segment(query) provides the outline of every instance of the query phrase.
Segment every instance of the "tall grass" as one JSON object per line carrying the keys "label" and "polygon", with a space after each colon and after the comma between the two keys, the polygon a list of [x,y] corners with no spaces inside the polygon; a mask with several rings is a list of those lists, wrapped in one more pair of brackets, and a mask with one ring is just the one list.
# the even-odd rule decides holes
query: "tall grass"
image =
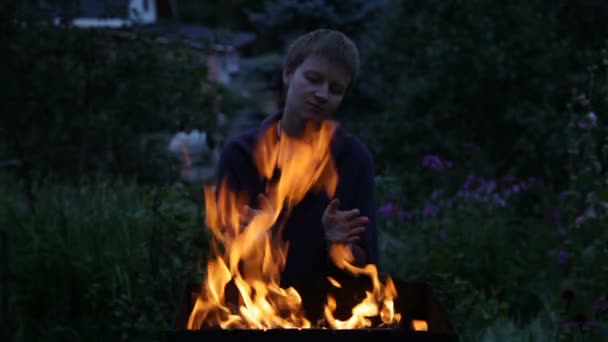
{"label": "tall grass", "polygon": [[8,232],[11,255],[11,315],[7,334],[16,341],[71,340],[109,340],[145,338],[169,328],[176,304],[186,282],[195,277],[195,262],[206,252],[205,234],[198,219],[197,206],[179,186],[160,188],[141,188],[130,182],[102,179],[86,180],[74,185],[54,184],[50,179],[35,184],[35,203],[29,208],[20,183],[4,176],[0,190],[0,227]]}

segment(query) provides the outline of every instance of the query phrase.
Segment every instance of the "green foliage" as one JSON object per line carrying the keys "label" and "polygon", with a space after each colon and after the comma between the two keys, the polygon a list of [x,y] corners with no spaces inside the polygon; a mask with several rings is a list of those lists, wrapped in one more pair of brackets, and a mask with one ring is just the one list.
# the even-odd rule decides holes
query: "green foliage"
{"label": "green foliage", "polygon": [[246,11],[251,10],[258,10],[261,6],[261,2],[257,1],[239,0],[208,0],[204,1],[192,0],[181,0],[177,5],[179,18],[185,22],[189,22],[198,23],[209,27],[221,29],[244,30],[250,30]]}
{"label": "green foliage", "polygon": [[[11,82],[11,86],[3,88],[0,99],[5,105],[0,130],[0,145],[3,149],[3,158],[19,159],[28,168],[46,175],[52,169],[55,176],[74,177],[90,171],[103,171],[129,177],[137,177],[143,181],[166,181],[170,171],[167,158],[153,158],[145,148],[143,136],[162,132],[169,134],[178,129],[182,123],[212,131],[216,126],[216,118],[212,108],[213,99],[218,92],[226,92],[213,88],[201,90],[206,72],[203,51],[193,50],[178,41],[161,44],[136,29],[129,31],[97,30],[84,30],[64,25],[53,25],[49,17],[35,7],[26,5],[14,8],[14,17],[5,24],[11,38],[2,56],[1,71]],[[229,94],[224,96],[227,107],[242,106]]]}
{"label": "green foliage", "polygon": [[495,180],[479,177],[483,172],[477,170],[469,163],[454,162],[455,167],[435,156],[433,163],[423,161],[422,166],[409,171],[405,176],[418,174],[416,191],[403,191],[404,177],[378,176],[378,197],[380,201],[380,249],[385,252],[380,264],[383,271],[404,279],[424,280],[434,285],[460,334],[466,340],[569,340],[602,341],[608,334],[606,282],[608,278],[608,235],[605,228],[608,221],[607,175],[605,167],[608,144],[605,137],[608,126],[594,113],[595,101],[606,101],[608,76],[591,67],[589,90],[583,94],[574,91],[564,110],[565,128],[555,134],[562,143],[558,152],[568,157],[562,161],[566,180],[559,189],[540,182],[521,181],[509,175],[494,174]]}
{"label": "green foliage", "polygon": [[39,199],[34,215],[25,204],[20,190],[11,178],[3,177],[0,207],[0,225],[8,230],[11,255],[11,305],[13,313],[10,322],[13,339],[22,341],[63,340],[73,341],[92,340],[146,340],[169,329],[178,301],[186,283],[190,281],[198,281],[195,262],[206,256],[208,238],[198,217],[196,205],[186,197],[184,189],[178,186],[159,188],[141,188],[129,183],[99,179],[83,180],[77,187],[57,185],[49,180],[39,182],[34,187]]}
{"label": "green foliage", "polygon": [[[576,227],[574,215],[565,218],[566,225],[562,230],[541,218],[523,219],[515,215],[514,204],[519,198],[513,197],[506,207],[490,209],[484,202],[470,202],[457,195],[452,198],[447,193],[438,202],[438,213],[433,216],[425,213],[425,208],[409,201],[401,207],[413,214],[405,220],[395,208],[389,215],[380,215],[380,248],[382,252],[380,266],[382,271],[400,279],[430,282],[438,294],[459,334],[465,340],[490,340],[516,334],[518,340],[545,340],[550,336],[577,336],[578,330],[564,327],[576,314],[582,313],[592,323],[601,326],[588,329],[587,336],[599,340],[606,328],[606,320],[600,321],[592,306],[604,296],[607,272],[608,252],[605,246],[608,236],[602,227],[608,218],[608,213],[602,213],[582,231]],[[562,298],[565,289],[572,289],[576,294],[576,299],[570,302]],[[530,196],[523,192],[519,197]]]}
{"label": "green foliage", "polygon": [[[478,144],[486,154],[487,163],[504,173],[542,176],[548,182],[564,182],[566,175],[561,166],[566,156],[560,134],[569,119],[562,114],[571,90],[587,77],[587,66],[602,63],[601,50],[608,32],[601,15],[608,13],[606,3],[589,1],[577,2],[562,0],[549,4],[545,1],[516,1],[505,4],[483,1],[427,1],[423,3],[394,1],[392,10],[383,19],[384,23],[368,33],[371,38],[362,53],[364,59],[362,76],[344,111],[345,119],[356,117],[364,119],[357,131],[370,144],[381,171],[407,171],[423,154],[435,153],[455,159],[463,156],[463,142]],[[607,107],[605,100],[595,102],[596,112],[604,112]],[[594,92],[601,85],[593,84]]]}
{"label": "green foliage", "polygon": [[371,19],[377,16],[386,5],[388,1],[384,0],[352,0],[347,2],[332,0],[315,0],[302,2],[287,0],[265,0],[261,9],[248,11],[248,18],[260,38],[261,48],[282,51],[288,42],[298,36],[309,31],[321,28],[340,30],[355,40],[367,29],[370,28]]}
{"label": "green foliage", "polygon": [[[392,1],[381,22],[359,15],[372,7],[340,5],[333,1],[222,2],[227,18],[212,11],[218,3],[183,2],[183,17],[196,17],[216,19],[224,28],[253,27],[264,43],[255,48],[275,57],[287,38],[307,27],[335,27],[355,36],[363,56],[363,70],[342,111],[350,127],[368,143],[378,166],[378,185],[381,271],[404,280],[430,282],[463,341],[542,340],[602,341],[608,335],[607,310],[608,253],[606,224],[608,217],[608,127],[604,118],[608,108],[607,4],[600,1],[517,1],[501,5],[485,1],[433,1],[419,2]],[[182,286],[191,279],[198,280],[195,264],[207,250],[199,203],[186,198],[194,193],[179,186],[143,187],[109,178],[80,180],[83,173],[94,169],[147,179],[161,179],[168,161],[141,153],[138,135],[175,127],[179,121],[212,129],[215,119],[202,114],[210,112],[211,98],[219,92],[232,111],[248,105],[223,87],[200,94],[200,80],[204,75],[193,53],[179,44],[159,45],[136,31],[121,37],[109,31],[82,31],[55,25],[20,1],[3,6],[2,28],[12,38],[1,53],[0,71],[12,81],[0,95],[5,108],[0,127],[0,157],[23,161],[18,180],[3,178],[0,189],[0,226],[8,230],[11,243],[12,308],[11,335],[15,340],[149,339],[150,335],[169,327]],[[265,75],[276,69],[278,59],[272,58]],[[58,174],[57,183],[40,175]]]}
{"label": "green foliage", "polygon": [[540,316],[521,327],[515,324],[507,318],[498,318],[495,323],[488,327],[476,340],[479,341],[489,342],[494,341],[524,341],[528,342],[537,341],[556,341],[558,334],[552,328],[550,319],[545,316]]}

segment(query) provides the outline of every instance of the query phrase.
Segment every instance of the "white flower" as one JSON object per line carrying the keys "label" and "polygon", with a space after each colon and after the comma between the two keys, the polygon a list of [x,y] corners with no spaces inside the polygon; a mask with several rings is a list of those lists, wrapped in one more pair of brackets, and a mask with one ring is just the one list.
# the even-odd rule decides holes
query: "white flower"
{"label": "white flower", "polygon": [[598,123],[597,122],[597,115],[593,112],[589,112],[587,115],[590,121],[594,124]]}
{"label": "white flower", "polygon": [[182,160],[190,159],[192,162],[200,160],[202,156],[209,152],[209,147],[207,144],[207,134],[198,130],[193,130],[189,133],[179,132],[172,137],[169,144],[168,149],[173,155]]}

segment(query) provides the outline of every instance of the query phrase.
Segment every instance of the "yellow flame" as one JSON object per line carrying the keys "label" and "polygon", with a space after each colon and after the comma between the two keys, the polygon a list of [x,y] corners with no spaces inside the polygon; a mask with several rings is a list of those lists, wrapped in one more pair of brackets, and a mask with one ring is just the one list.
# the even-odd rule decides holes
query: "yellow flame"
{"label": "yellow flame", "polygon": [[399,323],[401,319],[401,314],[395,313],[394,300],[398,294],[391,278],[387,277],[386,283],[383,285],[379,278],[376,266],[371,263],[363,267],[357,267],[352,264],[354,257],[351,251],[346,244],[332,244],[330,251],[330,256],[332,260],[339,268],[344,269],[355,275],[367,275],[372,281],[372,292],[366,292],[366,298],[352,309],[352,315],[347,321],[341,321],[334,318],[333,313],[335,310],[335,300],[332,306],[329,300],[325,310],[326,319],[331,327],[339,329],[349,329],[371,327],[371,322],[370,317],[374,317],[379,315],[382,321],[385,325],[389,325]]}
{"label": "yellow flame", "polygon": [[412,320],[412,325],[414,330],[417,331],[428,331],[428,325],[426,321],[424,320]]}
{"label": "yellow flame", "polygon": [[330,283],[331,284],[335,287],[337,288],[341,288],[342,287],[340,283],[332,277],[327,277],[327,278]]}
{"label": "yellow flame", "polygon": [[[283,289],[279,286],[280,274],[284,266],[289,245],[280,238],[272,239],[272,228],[283,210],[289,211],[310,191],[324,191],[330,199],[334,196],[338,180],[337,173],[329,150],[331,139],[337,126],[334,121],[325,121],[318,128],[308,124],[303,137],[296,139],[283,135],[277,139],[275,125],[266,130],[254,151],[254,161],[260,175],[271,179],[276,168],[280,166],[281,174],[276,182],[269,184],[266,190],[267,204],[241,231],[240,226],[242,207],[247,204],[248,195],[229,191],[225,178],[220,184],[219,190],[205,185],[206,225],[213,235],[214,242],[201,293],[195,303],[188,322],[188,329],[199,329],[205,327],[269,329],[276,328],[309,328],[313,325],[306,319],[302,310],[302,299],[294,288]],[[337,302],[330,296],[325,307],[325,320],[331,328],[346,329],[369,327],[373,324],[371,318],[379,316],[384,325],[397,324],[401,316],[394,310],[394,298],[398,295],[390,276],[384,285],[379,279],[375,264],[360,268],[353,265],[354,257],[346,245],[334,244],[330,250],[331,258],[337,266],[356,275],[365,275],[372,279],[373,288],[367,292],[365,299],[352,308],[352,316],[343,322],[334,318]],[[336,288],[342,286],[331,277],[330,281]],[[227,291],[228,287],[235,291]]]}

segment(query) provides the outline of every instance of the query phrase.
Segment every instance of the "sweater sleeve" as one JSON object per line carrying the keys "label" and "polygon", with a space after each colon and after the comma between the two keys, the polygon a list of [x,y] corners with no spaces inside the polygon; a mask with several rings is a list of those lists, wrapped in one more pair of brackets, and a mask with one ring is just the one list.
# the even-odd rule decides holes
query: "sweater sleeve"
{"label": "sweater sleeve", "polygon": [[354,165],[354,167],[360,167],[361,172],[360,177],[361,182],[356,193],[355,200],[355,208],[359,209],[362,216],[368,216],[369,222],[358,245],[363,251],[365,255],[365,263],[368,264],[372,263],[377,265],[378,259],[378,249],[377,251],[378,240],[376,224],[375,186],[374,177],[374,162],[370,152],[364,146],[359,161],[362,165]]}
{"label": "sweater sleeve", "polygon": [[243,182],[239,177],[239,175],[236,171],[242,161],[240,161],[239,152],[235,142],[229,142],[223,149],[221,154],[216,172],[216,195],[218,195],[221,187],[225,185],[230,192],[239,192],[244,189]]}
{"label": "sweater sleeve", "polygon": [[[237,141],[233,141],[226,144],[222,151],[216,171],[216,187],[215,194],[216,196],[217,210],[221,212],[221,216],[226,218],[230,217],[234,217],[232,211],[234,210],[238,212],[244,205],[248,205],[252,206],[257,189],[257,174],[251,162],[247,151],[244,147],[242,142]],[[223,191],[228,191],[231,196],[222,195]],[[221,222],[224,227],[228,226],[230,222]]]}

